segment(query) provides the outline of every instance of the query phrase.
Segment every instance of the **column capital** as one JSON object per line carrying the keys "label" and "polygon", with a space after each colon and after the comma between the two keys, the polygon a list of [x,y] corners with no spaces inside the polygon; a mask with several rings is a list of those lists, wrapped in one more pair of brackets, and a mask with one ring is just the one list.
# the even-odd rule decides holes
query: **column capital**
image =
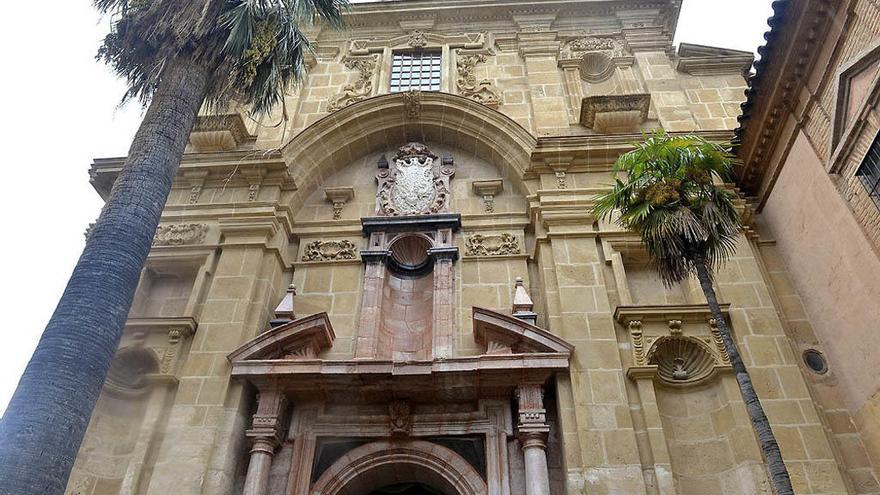
{"label": "column capital", "polygon": [[[547,431],[534,431],[530,430],[524,431],[521,428],[518,433],[518,440],[520,441],[523,450],[534,448],[546,449],[548,435]],[[549,431],[549,428],[546,429]]]}
{"label": "column capital", "polygon": [[278,431],[274,429],[264,428],[255,428],[246,431],[246,435],[251,443],[250,454],[259,453],[263,453],[270,456],[274,455],[275,450],[281,445],[281,439]]}

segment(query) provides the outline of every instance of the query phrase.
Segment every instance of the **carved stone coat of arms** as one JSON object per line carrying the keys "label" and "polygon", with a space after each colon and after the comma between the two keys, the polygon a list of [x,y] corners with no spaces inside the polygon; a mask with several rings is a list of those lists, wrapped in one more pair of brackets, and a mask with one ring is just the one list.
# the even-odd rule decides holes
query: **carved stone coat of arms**
{"label": "carved stone coat of arms", "polygon": [[449,181],[454,172],[452,156],[445,156],[441,159],[422,143],[409,143],[398,150],[390,163],[383,157],[379,160],[377,203],[377,214],[384,216],[417,215],[438,213],[447,211],[449,195]]}

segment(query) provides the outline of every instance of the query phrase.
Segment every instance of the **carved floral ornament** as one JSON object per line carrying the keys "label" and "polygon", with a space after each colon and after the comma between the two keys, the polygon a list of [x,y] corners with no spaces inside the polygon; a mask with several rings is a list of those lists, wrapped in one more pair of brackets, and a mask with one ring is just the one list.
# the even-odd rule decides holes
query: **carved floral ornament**
{"label": "carved floral ornament", "polygon": [[499,106],[502,102],[501,95],[490,80],[486,79],[478,81],[476,77],[476,65],[486,61],[486,55],[482,53],[469,53],[459,49],[456,59],[456,63],[458,74],[456,85],[458,93],[463,96],[483,104],[494,108]]}
{"label": "carved floral ornament", "polygon": [[317,240],[306,244],[302,257],[302,261],[329,261],[352,260],[356,259],[357,255],[357,250],[356,246],[352,241],[346,240]]}
{"label": "carved floral ornament", "polygon": [[482,257],[491,256],[516,255],[521,253],[518,239],[513,235],[509,233],[503,233],[499,234],[475,234],[468,237],[466,241],[465,255]]}
{"label": "carved floral ornament", "polygon": [[203,243],[208,230],[208,226],[204,224],[177,224],[163,225],[159,226],[153,240],[153,246],[176,246]]}
{"label": "carved floral ornament", "polygon": [[343,60],[345,67],[351,70],[357,71],[358,77],[355,82],[344,86],[343,91],[335,96],[331,97],[328,111],[332,112],[340,109],[367,98],[372,95],[373,87],[373,78],[379,56],[377,53],[364,56],[348,56]]}
{"label": "carved floral ornament", "polygon": [[450,194],[449,181],[455,171],[452,157],[447,155],[441,159],[423,144],[412,142],[401,147],[389,163],[384,157],[379,160],[377,202],[377,214],[385,216],[432,214],[446,211]]}

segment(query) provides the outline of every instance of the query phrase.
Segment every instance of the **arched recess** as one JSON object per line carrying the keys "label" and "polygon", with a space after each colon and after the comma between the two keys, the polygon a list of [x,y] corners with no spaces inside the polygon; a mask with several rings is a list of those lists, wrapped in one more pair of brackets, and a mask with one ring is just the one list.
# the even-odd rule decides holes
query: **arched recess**
{"label": "arched recess", "polygon": [[345,454],[324,472],[309,492],[314,495],[346,495],[365,494],[389,485],[418,482],[430,486],[446,495],[488,495],[486,484],[477,472],[466,460],[450,449],[430,442],[417,440],[383,440],[360,446]]}
{"label": "arched recess", "polygon": [[422,92],[412,96],[408,93],[395,93],[378,96],[358,102],[326,116],[301,132],[282,148],[282,155],[299,187],[300,202],[307,197],[323,179],[364,155],[411,141],[436,142],[451,145],[468,152],[498,167],[520,190],[525,192],[522,181],[524,171],[528,168],[537,140],[532,134],[504,114],[461,96],[438,92]]}

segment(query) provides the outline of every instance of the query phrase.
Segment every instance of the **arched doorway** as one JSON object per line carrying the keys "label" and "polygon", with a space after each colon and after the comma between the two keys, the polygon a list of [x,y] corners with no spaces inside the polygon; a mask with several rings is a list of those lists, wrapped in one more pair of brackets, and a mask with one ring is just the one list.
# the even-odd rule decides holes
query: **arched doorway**
{"label": "arched doorway", "polygon": [[309,492],[314,495],[488,495],[486,483],[473,467],[462,456],[447,448],[430,442],[417,440],[384,440],[363,445],[345,454],[323,473]]}
{"label": "arched doorway", "polygon": [[373,492],[368,495],[443,495],[441,492],[421,483],[404,483],[387,486]]}

